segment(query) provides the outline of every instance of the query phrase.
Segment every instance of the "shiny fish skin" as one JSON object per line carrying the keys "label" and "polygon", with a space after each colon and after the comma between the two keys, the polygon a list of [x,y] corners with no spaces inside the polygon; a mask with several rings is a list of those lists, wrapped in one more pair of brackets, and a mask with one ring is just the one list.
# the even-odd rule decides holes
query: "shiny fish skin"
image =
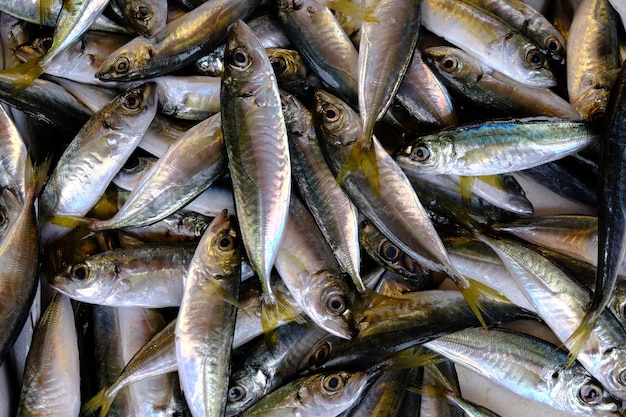
{"label": "shiny fish skin", "polygon": [[32,416],[51,416],[78,417],[80,409],[80,383],[78,349],[76,330],[74,322],[74,314],[68,297],[56,293],[43,315],[36,330],[31,351],[28,356],[24,382],[20,397],[20,402],[17,415],[21,417]]}
{"label": "shiny fish skin", "polygon": [[364,287],[360,275],[358,216],[357,209],[349,198],[336,182],[335,178],[326,161],[316,135],[312,115],[294,95],[281,94],[284,115],[289,137],[290,156],[292,157],[292,175],[299,188],[303,198],[328,243],[331,247],[339,264],[345,272],[349,274],[358,291],[363,291]]}
{"label": "shiny fish skin", "polygon": [[[385,187],[381,187],[381,196],[376,196],[365,179],[356,174],[349,177],[342,183],[342,187],[365,216],[379,228],[381,232],[416,260],[430,269],[441,270],[454,274],[454,270],[446,254],[442,244],[421,204],[413,191],[406,177],[378,142],[374,140],[374,147],[381,177],[385,182]],[[334,172],[338,172],[354,142],[354,133],[360,131],[360,121],[357,114],[339,99],[318,89],[315,94],[316,102],[316,115],[318,119],[321,145],[327,158],[332,157],[329,161],[329,165]]]}
{"label": "shiny fish skin", "polygon": [[372,22],[364,21],[361,26],[358,59],[358,101],[359,111],[362,121],[362,139],[369,143],[369,139],[373,134],[375,123],[382,118],[394,99],[396,94],[412,60],[413,52],[417,44],[418,32],[420,26],[421,8],[422,0],[367,0],[363,2],[363,7],[373,7],[372,15],[377,21]]}
{"label": "shiny fish skin", "polygon": [[424,174],[490,175],[504,173],[528,168],[558,159],[587,147],[599,138],[599,134],[590,125],[583,122],[538,117],[534,118],[492,121],[448,129],[438,133],[418,138],[415,143],[400,150],[395,157],[396,162],[405,170],[413,169]]}
{"label": "shiny fish skin", "polygon": [[[111,219],[92,222],[89,227],[93,230],[147,226],[161,220],[177,211],[206,189],[227,171],[227,163],[222,134],[220,113],[218,113],[194,126],[173,144],[145,174],[129,196],[125,204]],[[186,178],[183,182],[178,178]],[[187,156],[181,159],[181,155]]]}
{"label": "shiny fish skin", "polygon": [[494,70],[485,65],[482,60],[477,59],[457,48],[441,46],[426,48],[424,52],[425,60],[440,76],[446,86],[482,106],[495,109],[520,116],[531,116],[536,115],[551,116],[575,120],[582,120],[582,115],[565,100],[548,88],[533,87],[525,85]]}
{"label": "shiny fish skin", "polygon": [[225,69],[223,74],[221,94],[223,130],[235,198],[235,205],[242,234],[243,243],[250,262],[259,276],[268,304],[275,303],[269,283],[271,270],[285,226],[288,209],[291,183],[288,138],[281,107],[279,92],[269,61],[257,38],[243,22],[239,21],[231,29],[225,53]]}
{"label": "shiny fish skin", "polygon": [[577,8],[570,28],[568,40],[567,71],[567,89],[570,102],[583,116],[585,120],[598,121],[604,117],[610,90],[616,79],[620,66],[620,61],[618,52],[617,27],[619,20],[617,14],[607,0],[584,0]]}
{"label": "shiny fish skin", "polygon": [[155,84],[147,83],[118,96],[86,123],[65,151],[43,190],[40,199],[41,214],[47,220],[42,227],[42,241],[44,245],[54,242],[70,230],[66,227],[54,225],[49,221],[52,216],[65,215],[84,216],[100,197],[112,179],[139,143],[143,134],[156,112]]}
{"label": "shiny fish skin", "polygon": [[175,329],[175,347],[181,388],[193,417],[223,415],[226,406],[230,365],[229,359],[234,334],[236,311],[235,306],[225,299],[223,294],[232,297],[237,297],[240,278],[240,257],[238,235],[225,210],[215,218],[203,236],[192,258],[187,277],[182,301]]}
{"label": "shiny fish skin", "polygon": [[479,59],[487,58],[486,64],[495,69],[525,84],[544,87],[552,87],[556,85],[556,81],[545,58],[533,44],[503,21],[486,11],[465,0],[423,0],[422,7],[422,23],[425,28],[449,41]]}
{"label": "shiny fish skin", "polygon": [[303,417],[311,417],[318,416],[323,414],[328,417],[336,416],[349,407],[358,399],[364,390],[369,379],[368,373],[362,372],[339,372],[313,375],[296,380],[281,387],[265,397],[243,413],[241,417],[285,417],[295,415]]}
{"label": "shiny fish skin", "polygon": [[[567,355],[551,344],[521,333],[493,329],[489,332],[479,328],[463,330],[426,343],[425,346],[461,365],[468,367],[506,387],[520,395],[581,416],[598,416],[618,415],[618,405],[578,362],[567,366]],[[512,372],[518,376],[513,380],[509,377]]]}
{"label": "shiny fish skin", "polygon": [[314,323],[331,333],[346,339],[351,339],[354,326],[352,314],[349,303],[348,286],[328,244],[319,230],[312,216],[295,196],[292,195],[286,225],[274,265],[279,274],[295,300]]}
{"label": "shiny fish skin", "polygon": [[244,18],[258,4],[259,0],[236,1],[230,0],[212,0],[171,22],[149,39],[139,36],[117,50],[104,62],[96,74],[102,81],[124,81],[142,79],[171,72],[193,62],[205,52],[209,51],[218,45],[226,36],[228,27],[238,19]]}

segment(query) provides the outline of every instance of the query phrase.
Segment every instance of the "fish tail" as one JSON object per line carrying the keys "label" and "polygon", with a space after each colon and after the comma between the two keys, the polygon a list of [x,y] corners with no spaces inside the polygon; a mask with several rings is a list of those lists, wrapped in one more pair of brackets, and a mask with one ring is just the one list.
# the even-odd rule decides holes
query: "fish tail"
{"label": "fish tail", "polygon": [[337,183],[341,184],[346,177],[351,174],[361,170],[369,186],[374,192],[376,196],[380,196],[381,190],[380,178],[375,150],[372,143],[364,144],[357,141],[351,148],[340,170],[337,175]]}
{"label": "fish tail", "polygon": [[18,93],[29,86],[45,71],[41,65],[41,59],[34,60],[22,63],[5,70],[1,73],[14,79],[9,83],[12,93]]}
{"label": "fish tail", "polygon": [[563,342],[562,346],[567,348],[569,350],[567,366],[570,366],[576,359],[590,335],[592,331],[599,314],[600,313],[593,310],[586,313],[581,323],[574,333]]}
{"label": "fish tail", "polygon": [[82,410],[83,414],[91,414],[100,409],[99,417],[106,417],[111,406],[114,400],[114,397],[110,399],[107,395],[107,387],[99,392],[92,398],[88,402],[83,405]]}
{"label": "fish tail", "polygon": [[405,349],[390,356],[382,365],[385,369],[394,370],[398,370],[422,367],[428,365],[433,365],[442,362],[443,360],[441,356],[433,352],[427,350],[420,346]]}
{"label": "fish tail", "polygon": [[461,195],[462,201],[464,206],[469,206],[470,204],[472,193],[472,188],[475,181],[475,176],[460,176],[460,183]]}
{"label": "fish tail", "polygon": [[86,217],[82,216],[62,215],[56,215],[49,218],[49,222],[56,225],[71,228],[89,225],[96,220]]}
{"label": "fish tail", "polygon": [[460,290],[468,305],[479,321],[483,328],[488,329],[488,327],[483,316],[487,312],[479,298],[491,299],[501,301],[508,301],[508,299],[501,293],[473,279],[466,278],[466,285],[460,288]]}
{"label": "fish tail", "polygon": [[350,0],[327,0],[321,2],[331,9],[361,21],[376,23],[381,22],[375,15],[374,8],[369,7],[365,7],[361,4]]}

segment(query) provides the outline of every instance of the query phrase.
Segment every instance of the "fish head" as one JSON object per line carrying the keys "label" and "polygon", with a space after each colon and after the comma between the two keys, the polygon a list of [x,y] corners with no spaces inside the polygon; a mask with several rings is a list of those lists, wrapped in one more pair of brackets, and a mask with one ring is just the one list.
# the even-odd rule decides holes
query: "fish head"
{"label": "fish head", "polygon": [[150,37],[162,29],[166,24],[167,16],[166,9],[162,9],[159,7],[155,7],[154,2],[142,0],[138,0],[130,2],[126,2],[124,13],[129,24],[136,32],[146,37]]}
{"label": "fish head", "polygon": [[323,90],[318,89],[314,93],[315,116],[318,122],[316,125],[323,133],[323,137],[333,146],[350,146],[358,140],[362,136],[361,121],[356,112],[349,107],[349,105],[339,98]]}
{"label": "fish head", "polygon": [[369,380],[369,375],[365,372],[351,372],[339,371],[341,372],[322,373],[308,379],[306,385],[298,387],[298,391],[305,391],[309,394],[299,397],[308,404],[317,404],[318,409],[323,404],[323,409],[329,413],[335,413],[345,409],[359,398],[361,394],[365,389]]}
{"label": "fish head", "polygon": [[[247,97],[254,96],[259,89],[266,87],[268,78],[276,79],[270,66],[265,51],[259,40],[249,27],[242,21],[237,21],[231,27],[226,41],[226,45],[224,53],[224,68],[222,76],[223,87],[236,96]],[[272,73],[268,76],[268,72]]]}
{"label": "fish head", "polygon": [[73,299],[94,304],[104,304],[108,297],[113,293],[116,286],[118,271],[116,264],[105,257],[95,257],[92,259],[87,259],[79,261],[63,267],[51,278],[50,283],[55,289]]}
{"label": "fish head", "polygon": [[407,170],[425,174],[446,174],[446,168],[454,159],[456,155],[453,140],[444,134],[436,136],[427,136],[419,138],[416,142],[403,148],[396,154],[395,159],[399,166]]}
{"label": "fish head", "polygon": [[231,378],[227,396],[226,416],[233,416],[238,415],[256,402],[268,392],[270,388],[269,377],[259,368],[245,368],[234,372]]}
{"label": "fish head", "polygon": [[524,83],[532,86],[549,88],[556,86],[557,82],[546,58],[538,48],[530,42],[520,43],[516,36],[506,36],[504,47],[509,60],[510,77],[518,77]]}
{"label": "fish head", "polygon": [[349,301],[347,284],[343,278],[332,272],[328,271],[322,271],[312,275],[304,299],[311,301],[307,311],[312,321],[332,334],[348,340],[352,338],[354,326],[353,316]]}
{"label": "fish head", "polygon": [[215,280],[225,279],[229,279],[240,265],[240,258],[239,254],[240,240],[232,218],[228,216],[228,210],[223,210],[219,215],[215,217],[205,232],[208,237],[205,244],[199,245],[194,256],[198,256],[198,251],[206,252],[200,255],[205,259],[212,259],[211,265],[207,265],[210,274]]}
{"label": "fish head", "polygon": [[619,409],[617,400],[611,396],[609,392],[603,388],[601,384],[591,376],[581,365],[577,364],[573,366],[567,367],[563,366],[552,370],[550,375],[545,376],[549,389],[552,393],[553,397],[567,404],[569,410],[578,410],[581,415],[606,415],[609,413],[616,413]]}
{"label": "fish head", "polygon": [[[107,132],[111,132],[111,136],[110,145],[115,145],[113,140],[117,132],[127,132],[131,126],[144,123],[147,125],[152,119],[156,113],[157,108],[156,87],[156,83],[150,82],[128,90],[118,96],[111,102],[110,106],[97,114],[100,123],[106,127]],[[124,137],[123,134],[118,136]]]}
{"label": "fish head", "polygon": [[138,36],[117,50],[102,63],[95,76],[102,81],[128,81],[138,79],[143,76],[143,70],[152,59],[155,52],[154,45],[151,40],[141,36]]}
{"label": "fish head", "polygon": [[622,326],[626,328],[626,282],[619,280],[618,281],[612,294],[610,303],[608,307]]}
{"label": "fish head", "polygon": [[434,47],[426,48],[423,54],[425,62],[439,74],[453,84],[466,86],[474,84],[482,78],[483,74],[491,72],[490,69],[458,48],[441,46],[443,47]]}

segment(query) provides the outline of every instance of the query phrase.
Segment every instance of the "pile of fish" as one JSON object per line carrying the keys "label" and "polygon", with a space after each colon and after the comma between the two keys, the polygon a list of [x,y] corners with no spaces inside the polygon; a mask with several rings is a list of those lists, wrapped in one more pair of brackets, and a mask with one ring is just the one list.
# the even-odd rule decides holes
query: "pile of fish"
{"label": "pile of fish", "polygon": [[[0,33],[3,67],[0,73],[0,377],[0,416],[450,416],[493,416],[497,413],[463,398],[455,366],[460,365],[519,396],[568,416],[620,416],[626,405],[626,266],[626,64],[622,69],[625,9],[621,0],[566,0],[526,3],[516,0],[45,0],[0,1]],[[540,210],[548,198],[570,203],[548,216]],[[527,412],[499,407],[506,417]]]}

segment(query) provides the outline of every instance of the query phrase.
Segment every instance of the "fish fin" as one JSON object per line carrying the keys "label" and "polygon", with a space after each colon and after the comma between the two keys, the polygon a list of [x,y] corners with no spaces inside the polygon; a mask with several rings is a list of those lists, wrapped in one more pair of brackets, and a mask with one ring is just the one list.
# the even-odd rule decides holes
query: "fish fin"
{"label": "fish fin", "polygon": [[210,285],[212,290],[223,300],[228,303],[240,310],[245,311],[245,310],[241,303],[214,279],[210,278],[208,280],[208,285]]}
{"label": "fish fin", "polygon": [[460,176],[460,185],[462,202],[464,206],[468,207],[470,204],[472,193],[472,188],[475,181],[475,176]]}
{"label": "fish fin", "polygon": [[419,394],[443,401],[448,401],[449,394],[460,395],[458,391],[448,378],[445,377],[437,367],[430,364],[425,365],[425,370],[432,377],[434,384],[428,384],[416,387],[409,387],[408,389]]}
{"label": "fish fin", "polygon": [[341,184],[348,175],[355,173],[360,169],[364,177],[376,196],[381,196],[381,187],[378,166],[375,149],[371,141],[369,144],[362,144],[357,140],[351,148],[340,170],[337,175],[337,183]]}
{"label": "fish fin", "polygon": [[[569,350],[567,366],[569,367],[576,359],[582,348],[589,337],[592,331],[600,312],[596,312],[592,310],[586,313],[581,323],[574,333],[564,341],[560,347],[564,347]],[[566,347],[571,345],[571,348]]]}
{"label": "fish fin", "polygon": [[99,417],[106,417],[111,406],[115,398],[107,398],[107,393],[108,387],[100,391],[92,398],[84,404],[82,408],[82,412],[86,414],[91,414],[100,409]]}
{"label": "fish fin", "polygon": [[483,298],[494,299],[500,301],[508,301],[508,299],[501,293],[473,279],[466,278],[468,285],[460,288],[460,291],[470,308],[477,318],[484,329],[488,330],[488,327],[484,319],[483,315],[486,311],[479,298]]}
{"label": "fish fin", "polygon": [[14,80],[9,82],[11,91],[11,93],[18,93],[31,85],[44,71],[41,65],[41,59],[37,59],[31,61],[25,62],[4,70],[2,74],[12,78]]}
{"label": "fish fin", "polygon": [[363,5],[350,0],[325,0],[327,1],[319,1],[325,4],[329,8],[361,21],[377,23],[381,21],[374,15],[374,8],[363,7]]}
{"label": "fish fin", "polygon": [[91,219],[83,216],[61,215],[52,216],[48,219],[50,223],[60,226],[71,228],[83,226],[91,224],[96,219]]}
{"label": "fish fin", "polygon": [[443,358],[439,355],[420,346],[417,346],[402,350],[390,356],[382,365],[385,369],[394,370],[400,370],[420,367],[428,365],[433,365],[442,362]]}
{"label": "fish fin", "polygon": [[267,345],[271,353],[275,350],[277,343],[277,338],[276,329],[278,326],[278,306],[275,297],[263,294],[261,299],[260,312],[261,322],[266,345]]}

